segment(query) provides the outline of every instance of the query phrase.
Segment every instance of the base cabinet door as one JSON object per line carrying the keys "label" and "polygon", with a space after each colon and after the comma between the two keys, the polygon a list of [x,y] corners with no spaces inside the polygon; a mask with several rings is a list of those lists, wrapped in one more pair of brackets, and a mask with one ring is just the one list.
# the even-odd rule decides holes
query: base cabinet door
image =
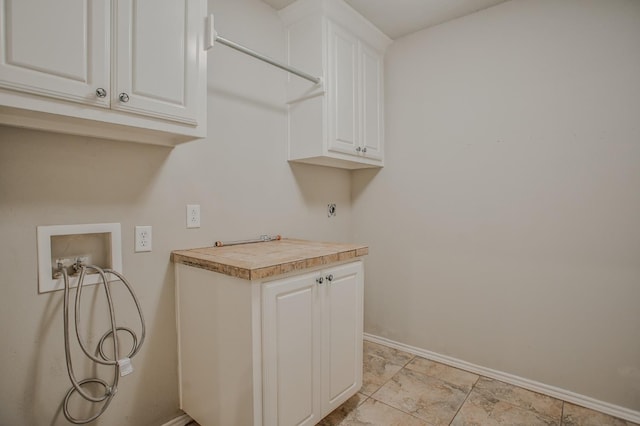
{"label": "base cabinet door", "polygon": [[361,260],[311,273],[265,284],[262,292],[263,426],[283,426],[314,425],[358,391],[362,385],[363,283],[363,266]]}
{"label": "base cabinet door", "polygon": [[322,301],[322,410],[323,414],[329,413],[338,407],[362,387],[363,281],[362,265],[359,261],[327,270],[325,274],[324,287],[319,288]]}
{"label": "base cabinet door", "polygon": [[320,375],[320,307],[317,302],[318,290],[314,277],[318,274],[306,275],[275,281],[265,285],[263,292],[263,393],[264,413],[263,422],[264,426],[275,425],[283,426],[306,425],[314,425],[320,421],[320,391],[318,386]]}

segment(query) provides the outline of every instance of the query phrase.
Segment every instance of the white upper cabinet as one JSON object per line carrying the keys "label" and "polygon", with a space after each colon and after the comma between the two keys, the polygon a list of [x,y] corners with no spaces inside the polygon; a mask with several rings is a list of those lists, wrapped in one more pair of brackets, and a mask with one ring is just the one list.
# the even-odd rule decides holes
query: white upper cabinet
{"label": "white upper cabinet", "polygon": [[0,41],[3,48],[0,52],[0,124],[10,125],[105,138],[171,145],[206,136],[206,54],[203,49],[203,36],[207,5],[205,0],[56,0],[0,0]]}
{"label": "white upper cabinet", "polygon": [[299,0],[279,12],[287,28],[289,65],[322,77],[324,83],[315,85],[291,75],[289,79],[288,91],[289,107],[289,160],[293,161],[351,169],[371,167],[382,167],[384,163],[384,115],[383,80],[384,52],[392,41],[342,0]]}
{"label": "white upper cabinet", "polygon": [[[109,100],[106,96],[109,90],[110,68],[110,5],[109,1],[73,0],[44,1],[40,0],[0,0],[0,43],[2,47],[0,59],[0,87],[89,105],[109,107]],[[98,88],[104,89],[105,97],[95,96]]]}
{"label": "white upper cabinet", "polygon": [[132,0],[116,0],[115,65],[114,90],[112,94],[112,104],[115,109],[196,125],[197,121],[197,106],[198,60],[196,48],[200,48],[192,28],[204,25],[195,2],[185,1]]}
{"label": "white upper cabinet", "polygon": [[371,48],[362,42],[360,45],[360,66],[362,102],[362,128],[362,145],[363,153],[368,158],[382,161],[384,157],[384,135],[383,92],[384,88],[383,83],[383,69],[384,63],[383,58],[375,49]]}
{"label": "white upper cabinet", "polygon": [[330,112],[329,123],[330,128],[329,132],[328,147],[331,151],[342,152],[351,155],[357,152],[357,148],[360,147],[359,114],[358,81],[357,77],[358,71],[358,39],[348,32],[337,25],[329,22],[329,77],[327,83],[327,87],[329,91],[328,98],[331,103],[328,107]]}

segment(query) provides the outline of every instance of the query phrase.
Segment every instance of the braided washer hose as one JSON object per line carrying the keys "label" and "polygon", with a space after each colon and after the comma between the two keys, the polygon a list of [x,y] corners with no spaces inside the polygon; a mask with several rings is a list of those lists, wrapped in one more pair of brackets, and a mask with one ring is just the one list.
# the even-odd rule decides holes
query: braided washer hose
{"label": "braided washer hose", "polygon": [[[82,351],[94,362],[104,365],[111,365],[115,368],[111,385],[99,378],[90,378],[78,381],[75,376],[71,358],[69,332],[69,319],[70,288],[68,272],[65,268],[60,268],[64,279],[64,298],[63,305],[65,352],[67,370],[72,386],[64,397],[63,412],[68,421],[75,424],[85,424],[94,421],[106,411],[117,391],[119,378],[122,372],[121,365],[117,359],[111,360],[105,354],[103,346],[107,337],[112,336],[113,344],[112,348],[114,356],[119,357],[118,339],[116,335],[119,330],[126,331],[132,336],[133,346],[126,358],[119,361],[128,360],[136,355],[144,342],[146,332],[144,319],[139,301],[134,292],[132,287],[123,275],[114,270],[101,268],[94,265],[78,265],[80,272],[75,300],[75,332]],[[101,357],[94,356],[90,353],[80,336],[81,323],[80,316],[81,296],[85,277],[87,270],[95,270],[100,276],[102,285],[105,291],[110,317],[111,328],[99,340],[97,351]],[[134,300],[139,316],[141,324],[141,336],[139,340],[134,332],[126,327],[118,327],[116,323],[111,292],[107,278],[107,274],[111,274],[117,277],[125,286]],[[83,419],[74,418],[70,413],[68,405],[71,396],[76,392],[86,400],[96,403],[103,402],[102,406],[98,412],[89,418]],[[83,390],[82,386],[89,383],[96,383],[104,387],[104,394],[96,398]]]}

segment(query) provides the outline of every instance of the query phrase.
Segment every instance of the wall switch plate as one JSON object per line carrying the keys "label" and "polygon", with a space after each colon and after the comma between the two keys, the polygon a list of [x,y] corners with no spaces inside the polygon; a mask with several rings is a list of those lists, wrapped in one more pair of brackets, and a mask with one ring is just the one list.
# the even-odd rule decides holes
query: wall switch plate
{"label": "wall switch plate", "polygon": [[190,204],[186,206],[186,228],[200,228],[200,205]]}
{"label": "wall switch plate", "polygon": [[135,226],[135,252],[152,252],[152,226]]}

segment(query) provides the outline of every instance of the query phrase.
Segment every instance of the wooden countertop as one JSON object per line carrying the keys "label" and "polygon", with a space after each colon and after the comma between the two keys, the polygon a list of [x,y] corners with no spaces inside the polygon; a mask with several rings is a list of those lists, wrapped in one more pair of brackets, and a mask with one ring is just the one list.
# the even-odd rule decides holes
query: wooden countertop
{"label": "wooden countertop", "polygon": [[291,239],[284,239],[277,241],[218,247],[208,247],[185,250],[177,250],[172,252],[171,258],[173,262],[213,271],[231,276],[248,280],[257,280],[292,272],[357,258],[368,254],[368,247],[363,245],[355,244],[319,242]]}

